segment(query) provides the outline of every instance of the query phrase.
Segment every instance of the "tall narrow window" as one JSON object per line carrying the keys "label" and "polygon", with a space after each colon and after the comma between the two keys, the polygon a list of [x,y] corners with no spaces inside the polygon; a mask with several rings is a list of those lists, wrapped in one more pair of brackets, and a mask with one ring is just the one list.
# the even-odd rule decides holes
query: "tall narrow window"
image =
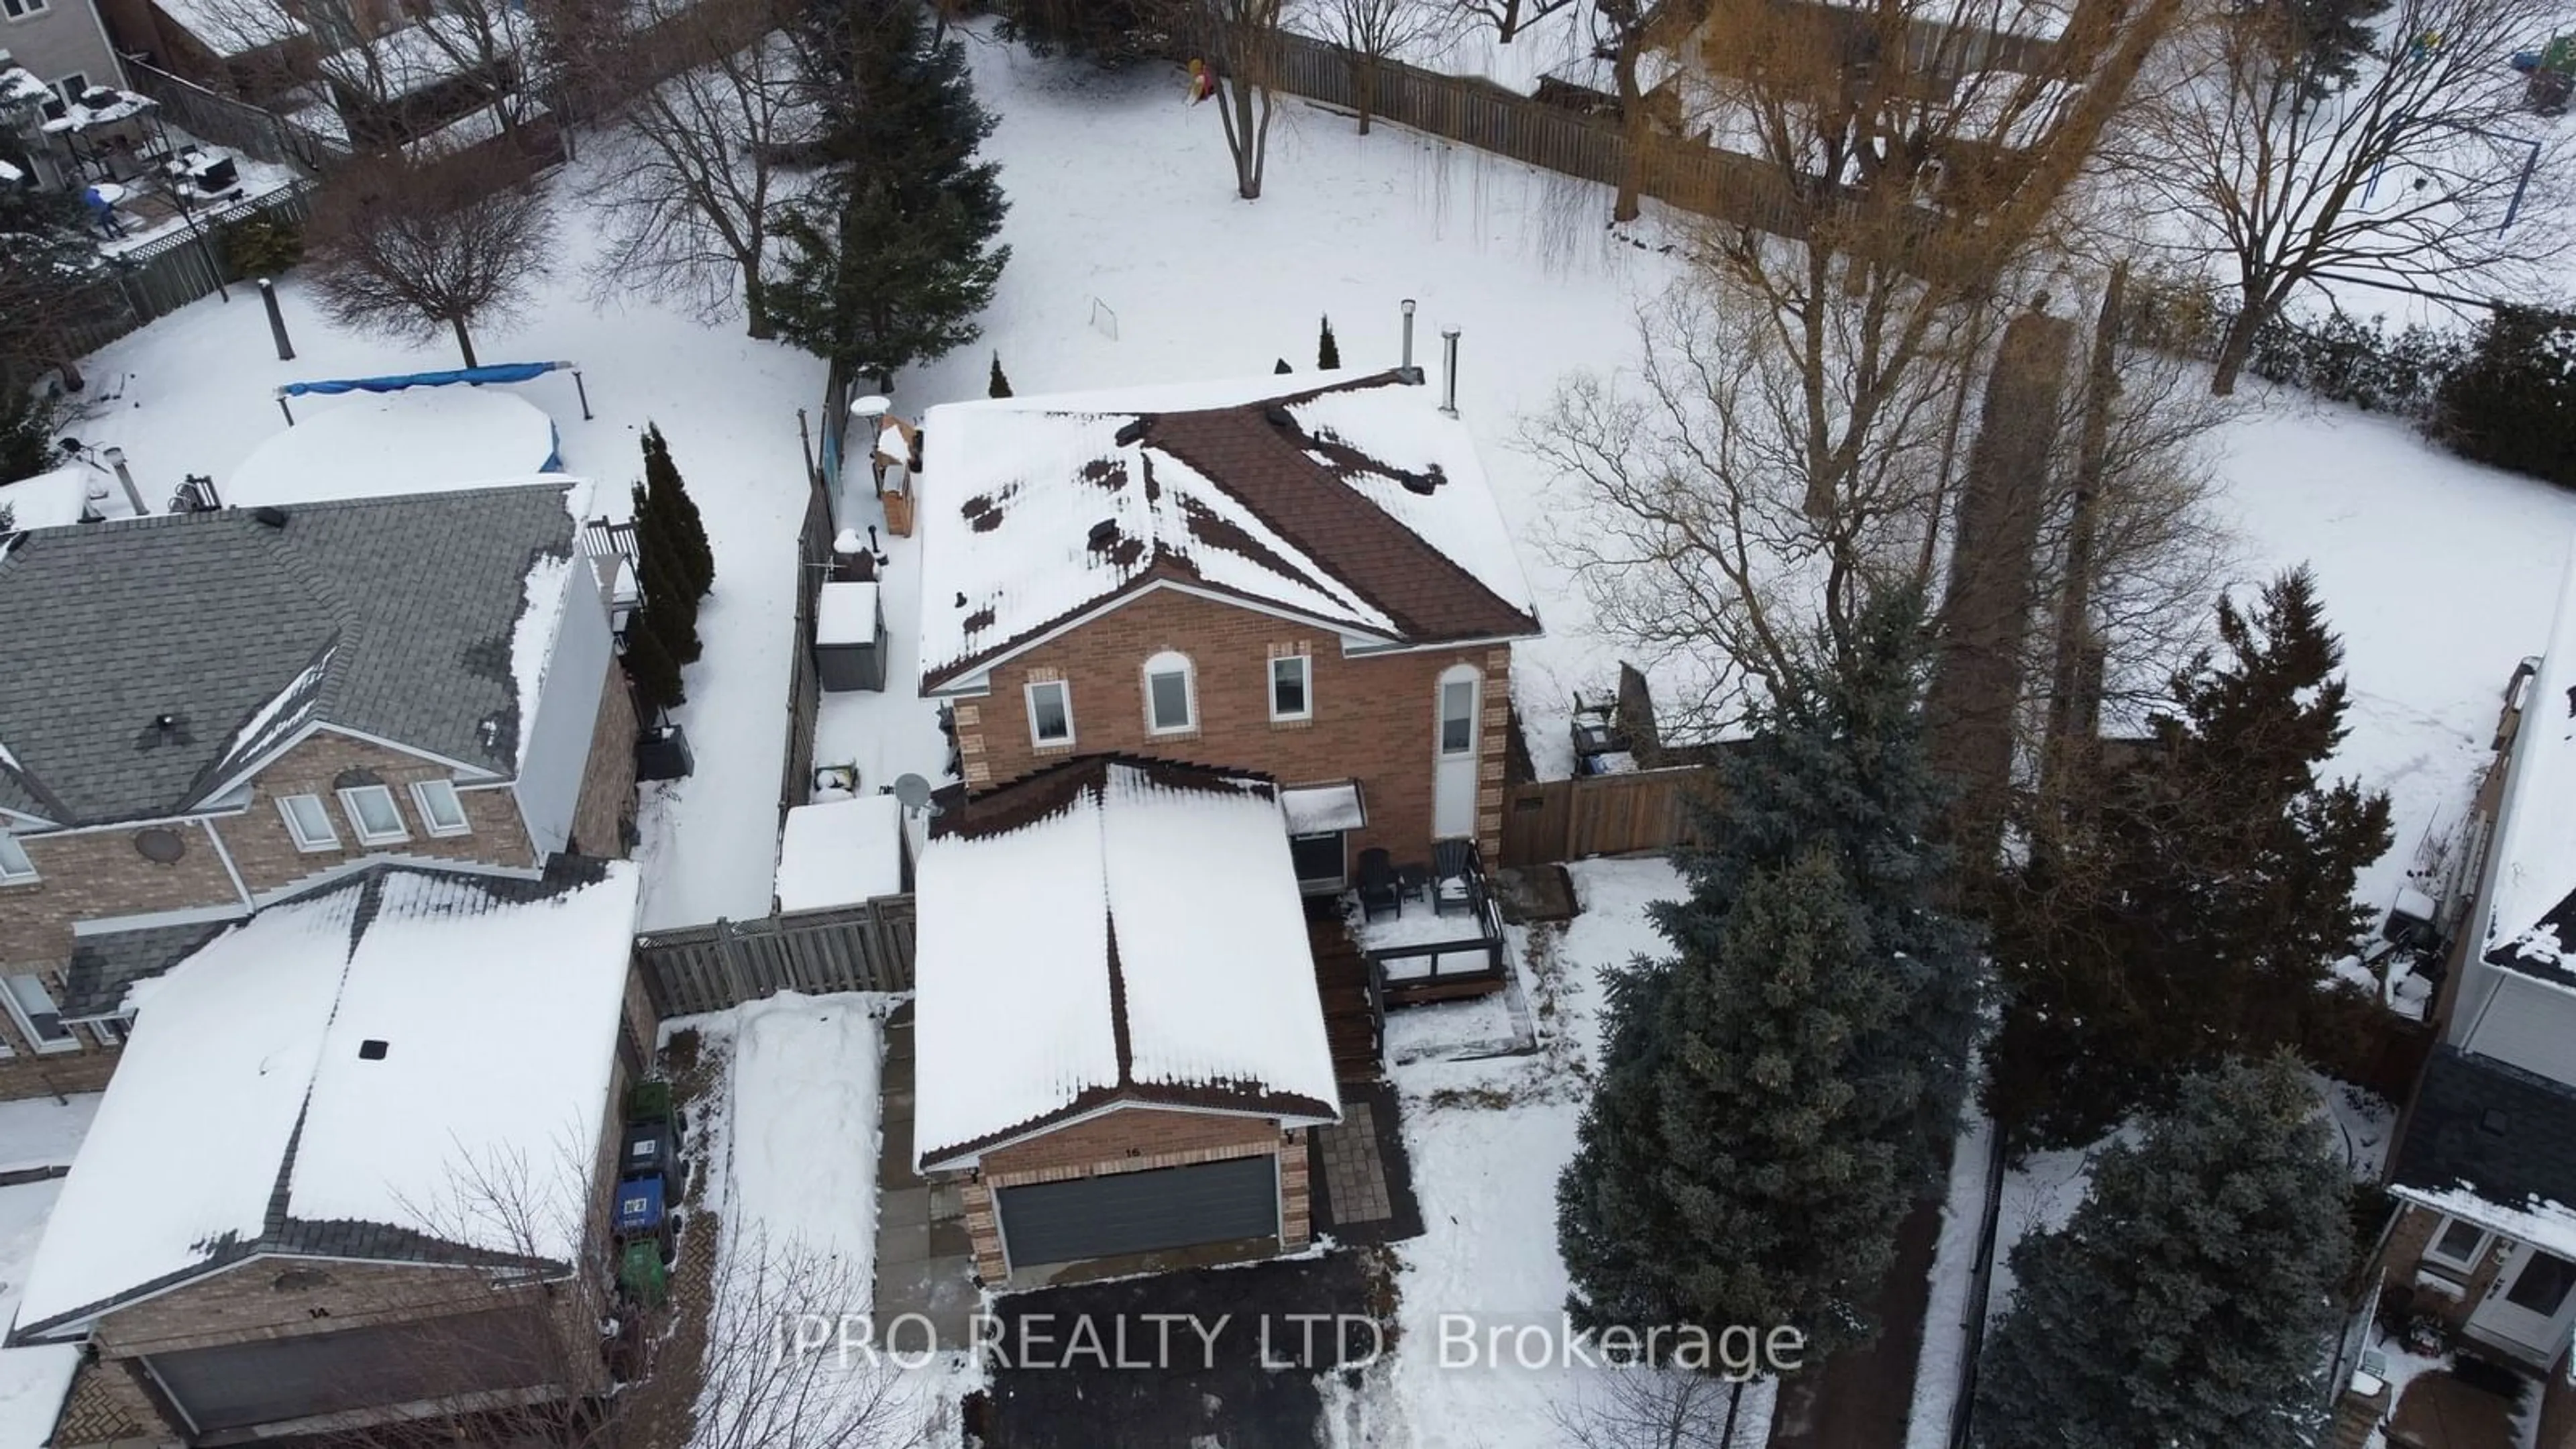
{"label": "tall narrow window", "polygon": [[1310,719],[1312,715],[1311,682],[1311,657],[1304,655],[1277,656],[1271,660],[1270,707],[1271,719],[1281,721]]}
{"label": "tall narrow window", "polygon": [[408,839],[408,833],[390,789],[381,785],[368,785],[344,789],[339,791],[345,812],[361,844],[370,845],[397,843]]}
{"label": "tall narrow window", "polygon": [[1152,656],[1145,664],[1147,719],[1150,732],[1159,734],[1186,731],[1196,726],[1193,672],[1187,656],[1169,651]]}
{"label": "tall narrow window", "polygon": [[470,824],[454,784],[444,779],[429,779],[412,783],[410,790],[428,834],[435,838],[470,834]]}
{"label": "tall narrow window", "polygon": [[1474,717],[1477,687],[1473,677],[1444,681],[1441,685],[1439,749],[1444,756],[1470,752],[1474,746]]}
{"label": "tall narrow window", "polygon": [[278,797],[277,805],[294,842],[300,851],[315,852],[339,848],[339,841],[329,813],[318,794],[299,794]]}
{"label": "tall narrow window", "polygon": [[39,878],[37,870],[22,844],[14,836],[0,831],[0,884],[22,884],[34,882]]}
{"label": "tall narrow window", "polygon": [[41,1054],[78,1050],[81,1046],[70,1027],[61,1021],[58,1007],[42,980],[34,975],[15,975],[5,978],[7,1006],[21,1031]]}
{"label": "tall narrow window", "polygon": [[1070,711],[1069,684],[1062,680],[1048,680],[1029,683],[1026,690],[1033,744],[1042,748],[1070,745],[1074,737]]}

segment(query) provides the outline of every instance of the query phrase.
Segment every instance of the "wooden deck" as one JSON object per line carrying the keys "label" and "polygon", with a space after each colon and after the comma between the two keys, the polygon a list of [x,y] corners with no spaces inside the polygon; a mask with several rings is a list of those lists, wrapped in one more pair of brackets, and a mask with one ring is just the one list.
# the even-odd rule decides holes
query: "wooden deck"
{"label": "wooden deck", "polygon": [[1375,1081],[1382,1076],[1382,1016],[1373,995],[1370,963],[1352,940],[1337,908],[1308,918],[1308,930],[1329,1041],[1338,1079],[1347,1082]]}

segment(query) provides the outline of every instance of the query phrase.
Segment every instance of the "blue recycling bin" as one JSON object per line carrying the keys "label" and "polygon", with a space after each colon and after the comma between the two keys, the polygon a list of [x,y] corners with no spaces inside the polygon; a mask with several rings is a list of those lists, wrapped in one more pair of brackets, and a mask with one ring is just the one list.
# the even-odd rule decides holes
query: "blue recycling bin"
{"label": "blue recycling bin", "polygon": [[613,1222],[614,1231],[622,1239],[658,1234],[666,1213],[664,1183],[659,1174],[621,1181],[616,1188]]}

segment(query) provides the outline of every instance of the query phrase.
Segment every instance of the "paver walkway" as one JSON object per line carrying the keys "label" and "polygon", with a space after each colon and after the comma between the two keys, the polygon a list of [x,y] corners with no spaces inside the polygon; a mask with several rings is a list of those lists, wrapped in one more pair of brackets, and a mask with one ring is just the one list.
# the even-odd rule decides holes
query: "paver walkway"
{"label": "paver walkway", "polygon": [[1319,1156],[1336,1218],[1344,1224],[1380,1221],[1393,1215],[1385,1172],[1378,1149],[1373,1111],[1367,1102],[1355,1102],[1346,1106],[1342,1123],[1317,1129]]}
{"label": "paver walkway", "polygon": [[894,1333],[901,1348],[915,1347],[916,1326],[895,1327],[897,1318],[914,1313],[930,1321],[940,1348],[967,1347],[971,1316],[980,1299],[971,1279],[971,1246],[963,1219],[962,1192],[955,1182],[930,1183],[912,1170],[915,1069],[911,1003],[905,1003],[885,1023],[885,1053],[881,1069],[881,1141],[873,1317],[880,1333]]}

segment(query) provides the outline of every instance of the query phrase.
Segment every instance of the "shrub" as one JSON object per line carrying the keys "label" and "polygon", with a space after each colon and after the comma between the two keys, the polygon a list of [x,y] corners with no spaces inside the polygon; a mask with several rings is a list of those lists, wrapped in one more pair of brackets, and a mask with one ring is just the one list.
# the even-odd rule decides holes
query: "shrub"
{"label": "shrub", "polygon": [[275,278],[301,261],[305,250],[301,228],[290,222],[268,219],[254,219],[231,226],[224,235],[225,254],[234,271],[244,278]]}
{"label": "shrub", "polygon": [[2576,314],[2500,304],[2480,329],[2466,359],[2441,381],[2426,433],[2461,456],[2576,487]]}

